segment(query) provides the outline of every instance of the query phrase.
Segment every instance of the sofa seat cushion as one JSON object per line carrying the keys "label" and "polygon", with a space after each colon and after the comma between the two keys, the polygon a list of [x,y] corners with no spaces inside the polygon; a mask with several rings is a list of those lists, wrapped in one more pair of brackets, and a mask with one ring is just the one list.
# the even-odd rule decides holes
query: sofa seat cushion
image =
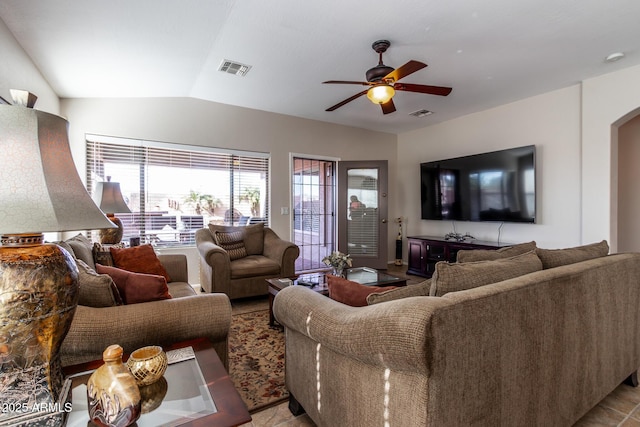
{"label": "sofa seat cushion", "polygon": [[602,240],[601,242],[576,247],[561,249],[536,249],[536,253],[542,262],[544,269],[552,268],[575,263],[605,256],[609,253],[609,246],[606,240]]}
{"label": "sofa seat cushion", "polygon": [[329,298],[347,305],[358,307],[367,306],[367,297],[372,294],[388,291],[396,289],[396,286],[391,286],[381,287],[364,285],[344,278],[328,274],[326,277],[328,286]]}
{"label": "sofa seat cushion", "polygon": [[168,291],[172,298],[180,298],[190,296],[197,295],[197,293],[194,289],[189,283],[185,282],[171,282],[167,284],[168,288]]}
{"label": "sofa seat cushion", "polygon": [[472,250],[458,250],[456,261],[460,263],[502,259],[511,257],[535,250],[537,246],[535,241],[518,244],[512,246],[501,248],[497,250],[484,249]]}
{"label": "sofa seat cushion", "polygon": [[276,275],[280,273],[280,266],[276,261],[261,255],[250,255],[243,258],[235,260],[230,263],[231,277],[233,279],[250,277],[268,275]]}
{"label": "sofa seat cushion", "polygon": [[435,271],[432,277],[431,283],[430,296],[442,296],[448,293],[470,289],[505,280],[542,270],[542,263],[533,250],[524,254],[504,259],[489,261],[482,261],[467,263],[454,263],[440,262],[436,264]]}
{"label": "sofa seat cushion", "polygon": [[108,274],[114,281],[125,304],[133,304],[168,299],[172,298],[169,292],[166,280],[163,276],[137,273],[113,267],[103,266],[96,263],[96,271],[101,274]]}

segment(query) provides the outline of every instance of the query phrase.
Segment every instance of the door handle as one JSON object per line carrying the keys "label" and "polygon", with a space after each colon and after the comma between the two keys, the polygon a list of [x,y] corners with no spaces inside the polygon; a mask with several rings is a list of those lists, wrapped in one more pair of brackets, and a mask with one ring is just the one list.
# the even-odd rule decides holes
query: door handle
{"label": "door handle", "polygon": [[387,219],[382,219],[382,223],[385,224],[388,222]]}

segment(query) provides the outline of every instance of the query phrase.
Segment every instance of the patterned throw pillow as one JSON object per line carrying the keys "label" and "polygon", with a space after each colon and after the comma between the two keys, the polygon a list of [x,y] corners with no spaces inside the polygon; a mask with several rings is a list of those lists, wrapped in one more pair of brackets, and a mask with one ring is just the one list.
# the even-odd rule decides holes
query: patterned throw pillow
{"label": "patterned throw pillow", "polygon": [[542,263],[533,250],[524,254],[504,259],[489,261],[481,261],[469,263],[453,263],[439,262],[436,266],[431,282],[430,296],[442,296],[447,293],[465,290],[498,282],[542,270]]}
{"label": "patterned throw pillow", "polygon": [[216,244],[227,251],[231,260],[239,259],[248,256],[243,239],[243,231],[237,231],[227,232],[219,231],[214,231],[214,240]]}

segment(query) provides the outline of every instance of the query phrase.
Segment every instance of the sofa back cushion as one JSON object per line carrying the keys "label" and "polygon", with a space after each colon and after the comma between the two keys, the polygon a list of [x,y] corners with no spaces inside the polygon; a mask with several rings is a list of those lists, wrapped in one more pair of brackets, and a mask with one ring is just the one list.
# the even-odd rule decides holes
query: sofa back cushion
{"label": "sofa back cushion", "polygon": [[148,244],[127,248],[122,248],[110,247],[110,251],[112,256],[115,267],[132,272],[139,273],[163,276],[168,283],[171,279],[158,258],[152,246]]}
{"label": "sofa back cushion", "polygon": [[120,294],[123,298],[125,304],[132,304],[160,300],[172,298],[169,292],[166,280],[163,276],[147,274],[137,273],[113,267],[104,266],[96,264],[97,273],[110,275],[117,287]]}
{"label": "sofa back cushion", "polygon": [[606,256],[609,252],[609,246],[606,240],[602,240],[601,242],[575,247],[562,249],[545,249],[537,248],[536,252],[542,263],[544,269],[552,268],[560,266],[584,261],[595,258]]}
{"label": "sofa back cushion", "polygon": [[460,263],[481,261],[502,259],[511,257],[525,253],[536,249],[536,242],[534,241],[518,244],[511,246],[502,248],[495,250],[486,249],[470,250],[458,250],[456,260]]}
{"label": "sofa back cushion", "polygon": [[404,298],[420,296],[429,296],[431,285],[431,279],[428,279],[423,282],[413,285],[404,286],[378,293],[371,293],[366,299],[368,304],[371,305],[378,303],[390,301]]}
{"label": "sofa back cushion", "polygon": [[90,268],[95,269],[95,264],[93,256],[93,244],[85,235],[79,234],[65,241],[73,250],[72,255],[77,259],[84,261]]}
{"label": "sofa back cushion", "polygon": [[229,240],[221,237],[228,237],[224,233],[233,233],[236,249],[240,247],[237,236],[241,236],[242,245],[244,248],[245,255],[241,253],[235,254],[233,259],[238,259],[244,256],[250,255],[262,255],[264,250],[264,222],[251,225],[243,226],[227,226],[210,224],[209,229],[212,234],[214,242],[229,252],[227,248],[219,243]]}
{"label": "sofa back cushion", "polygon": [[489,261],[480,261],[468,263],[452,263],[440,262],[436,264],[434,273],[431,280],[430,296],[442,296],[447,293],[470,289],[520,276],[537,271],[542,270],[542,264],[534,250],[523,254],[508,258]]}
{"label": "sofa back cushion", "polygon": [[355,307],[367,306],[367,296],[373,293],[382,292],[397,288],[394,286],[388,286],[384,287],[370,286],[365,285],[340,277],[329,274],[326,275],[330,299]]}
{"label": "sofa back cushion", "polygon": [[105,274],[98,274],[83,261],[77,258],[76,262],[79,273],[79,300],[77,304],[90,307],[109,307],[119,305],[123,303],[119,292],[111,277]]}

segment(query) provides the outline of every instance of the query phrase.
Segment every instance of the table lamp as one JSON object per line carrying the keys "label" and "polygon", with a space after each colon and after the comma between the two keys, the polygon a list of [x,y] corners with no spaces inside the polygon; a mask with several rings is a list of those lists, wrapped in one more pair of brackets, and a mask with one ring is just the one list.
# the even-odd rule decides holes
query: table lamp
{"label": "table lamp", "polygon": [[81,181],[72,158],[67,135],[68,122],[60,117],[32,109],[36,97],[27,92],[12,91],[15,105],[0,105],[0,222],[0,400],[3,409],[0,413],[0,425],[21,425],[64,426],[69,408],[68,383],[63,376],[60,357],[60,348],[70,326],[78,302],[78,272],[74,259],[67,251],[54,244],[44,244],[43,232],[54,232],[99,229],[113,226],[94,203]]}
{"label": "table lamp", "polygon": [[96,204],[106,215],[109,220],[115,224],[117,228],[101,229],[99,233],[101,244],[114,244],[121,242],[123,235],[123,226],[121,220],[113,215],[116,213],[132,213],[123,198],[119,183],[115,182],[111,182],[111,177],[107,176],[107,182],[97,182],[94,194],[93,199]]}

